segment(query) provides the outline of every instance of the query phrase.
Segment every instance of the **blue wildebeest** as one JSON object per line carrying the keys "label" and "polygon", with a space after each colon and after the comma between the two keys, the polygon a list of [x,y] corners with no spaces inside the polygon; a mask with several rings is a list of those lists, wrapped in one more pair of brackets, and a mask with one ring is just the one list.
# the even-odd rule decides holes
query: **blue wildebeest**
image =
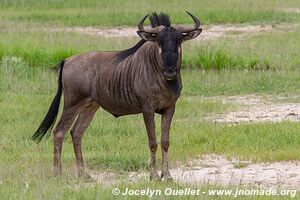
{"label": "blue wildebeest", "polygon": [[[101,107],[116,117],[126,115],[142,113],[147,131],[151,158],[150,164],[151,170],[150,178],[157,179],[163,177],[167,179],[172,179],[168,167],[168,160],[167,156],[169,145],[169,131],[177,100],[180,95],[182,87],[180,71],[182,56],[181,42],[197,37],[201,33],[200,22],[197,17],[187,12],[192,18],[194,22],[194,27],[172,27],[168,15],[152,13],[149,17],[151,24],[151,28],[144,28],[143,24],[148,15],[142,18],[138,24],[138,29],[137,33],[142,39],[134,46],[126,50],[115,52],[90,52],[73,56],[64,60],[59,64],[60,70],[58,82],[58,90],[48,111],[44,119],[33,136],[33,139],[39,142],[46,133],[53,128],[59,107],[62,91],[64,91],[64,105],[62,115],[53,132],[54,138],[54,170],[56,175],[61,175],[61,156],[62,144],[66,133],[71,127],[71,134],[76,160],[76,176],[82,174],[87,175],[84,169],[81,147],[82,137],[86,128],[88,127],[96,111]],[[161,114],[161,127],[162,171],[161,176],[158,175],[156,164],[156,156],[157,146],[154,117],[155,113]]]}

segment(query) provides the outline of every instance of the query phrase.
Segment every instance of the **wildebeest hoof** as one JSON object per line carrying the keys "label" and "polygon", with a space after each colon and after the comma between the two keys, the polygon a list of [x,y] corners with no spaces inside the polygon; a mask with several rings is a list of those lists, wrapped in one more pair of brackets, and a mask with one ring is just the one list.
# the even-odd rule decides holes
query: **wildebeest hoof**
{"label": "wildebeest hoof", "polygon": [[161,181],[161,177],[157,174],[159,173],[153,173],[155,174],[151,174],[150,177],[150,181],[153,181],[151,180],[156,181]]}
{"label": "wildebeest hoof", "polygon": [[162,177],[162,180],[170,182],[174,181],[172,180],[174,179],[170,176],[166,176]]}
{"label": "wildebeest hoof", "polygon": [[86,171],[81,171],[81,174],[80,172],[79,176],[76,177],[83,179],[85,181],[90,181],[88,182],[93,181],[94,181],[94,180],[90,174]]}
{"label": "wildebeest hoof", "polygon": [[171,175],[169,174],[163,174],[162,172],[161,179],[165,181],[171,181],[169,182],[173,181],[173,179]]}
{"label": "wildebeest hoof", "polygon": [[54,172],[54,177],[56,177],[61,178],[62,174],[61,170],[59,170],[55,169]]}

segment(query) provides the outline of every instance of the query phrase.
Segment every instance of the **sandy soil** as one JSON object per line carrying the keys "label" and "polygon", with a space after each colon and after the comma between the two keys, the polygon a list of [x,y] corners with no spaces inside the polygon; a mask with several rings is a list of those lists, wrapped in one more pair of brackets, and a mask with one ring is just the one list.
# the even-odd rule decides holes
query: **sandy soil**
{"label": "sandy soil", "polygon": [[180,182],[205,185],[206,184],[213,184],[225,186],[256,186],[266,188],[276,187],[287,188],[300,189],[300,162],[293,162],[291,161],[287,162],[259,163],[255,164],[250,161],[228,160],[224,157],[219,155],[206,155],[202,160],[193,161],[192,166],[195,167],[190,167],[173,169],[171,172],[176,181]]}
{"label": "sandy soil", "polygon": [[259,96],[251,95],[246,96],[237,96],[227,97],[223,99],[224,102],[233,104],[241,107],[239,110],[208,117],[207,119],[215,122],[228,123],[235,124],[233,123],[250,122],[277,122],[285,120],[296,121],[300,121],[300,103],[274,103],[274,102]]}
{"label": "sandy soil", "polygon": [[290,13],[296,13],[296,14],[300,13],[300,8],[288,8],[284,9],[285,12]]}
{"label": "sandy soil", "polygon": [[[231,36],[246,35],[251,35],[260,33],[265,32],[275,31],[289,29],[292,25],[283,24],[281,25],[250,25],[246,26],[234,25],[215,25],[206,27],[206,26],[203,27],[203,31],[200,38],[199,36],[196,40],[209,40],[216,39],[222,36],[227,35]],[[83,34],[94,35],[98,35],[102,37],[114,38],[115,37],[137,37],[137,28],[133,27],[108,28],[86,27],[75,27],[69,28],[63,31],[76,32]]]}
{"label": "sandy soil", "polygon": [[[292,189],[300,190],[300,162],[296,161],[267,163],[253,163],[250,161],[243,161],[235,159],[231,160],[227,160],[224,156],[212,154],[209,154],[198,160],[191,161],[188,166],[183,166],[169,170],[175,182],[196,185],[206,185],[210,184],[224,186],[253,186],[267,189],[271,188]],[[116,174],[105,172],[107,173],[98,173],[94,172],[93,178],[104,185],[111,185],[122,182],[131,182],[141,180],[149,180],[149,173],[145,172],[132,172],[125,176],[126,175],[121,176]]]}

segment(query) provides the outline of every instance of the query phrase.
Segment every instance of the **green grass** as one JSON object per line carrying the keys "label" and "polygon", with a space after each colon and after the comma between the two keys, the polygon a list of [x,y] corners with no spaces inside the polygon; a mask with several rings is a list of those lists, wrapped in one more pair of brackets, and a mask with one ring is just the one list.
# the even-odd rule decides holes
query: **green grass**
{"label": "green grass", "polygon": [[[64,177],[64,179],[60,179],[51,178],[48,176],[38,174],[34,174],[32,179],[26,179],[26,177],[11,177],[10,181],[6,181],[2,183],[2,186],[10,186],[8,187],[2,187],[2,193],[4,197],[9,197],[9,199],[63,199],[70,200],[81,199],[123,199],[149,199],[149,196],[135,196],[113,195],[112,190],[117,187],[121,192],[125,192],[126,188],[133,190],[147,190],[148,188],[152,190],[161,190],[161,195],[153,195],[151,199],[182,199],[186,200],[193,199],[232,199],[233,196],[227,196],[209,195],[210,191],[226,189],[234,192],[237,190],[248,189],[243,187],[231,187],[205,186],[199,187],[182,184],[178,184],[171,182],[157,182],[141,181],[130,183],[123,182],[111,187],[104,186],[96,183],[87,183],[82,180],[78,180]],[[182,195],[184,196],[168,195],[164,195],[164,192],[168,189],[179,190],[183,190],[189,188],[196,190],[198,189],[201,193],[196,196]],[[265,200],[278,199],[299,199],[299,195],[295,196],[296,198],[290,198],[294,196],[292,193],[291,197],[289,195],[285,196],[239,196],[233,199],[261,199]],[[201,192],[207,193],[205,195]],[[280,189],[276,190],[280,192]]]}
{"label": "green grass", "polygon": [[188,49],[188,52],[184,52],[183,66],[188,68],[217,69],[252,69],[257,70],[290,69],[292,70],[299,69],[300,65],[299,57],[300,47],[300,30],[298,26],[291,31],[284,30],[282,31],[259,34],[255,36],[247,36],[239,38],[235,37],[232,38],[224,37],[216,41],[211,41],[203,42],[197,45],[194,45],[192,49]]}
{"label": "green grass", "polygon": [[[57,87],[56,82],[57,77],[53,70],[30,67],[24,60],[7,58],[0,64],[0,76],[1,83],[0,98],[0,107],[1,111],[0,120],[0,130],[2,134],[0,140],[0,182],[0,190],[1,196],[13,199],[109,199],[117,198],[123,200],[124,196],[111,196],[111,190],[115,187],[119,187],[123,192],[126,187],[135,189],[150,188],[163,190],[169,187],[176,189],[188,187],[182,184],[141,181],[129,184],[123,183],[112,186],[107,186],[96,183],[93,187],[81,180],[76,180],[73,173],[74,155],[70,135],[67,135],[64,145],[62,158],[64,175],[61,179],[57,179],[52,176],[52,140],[48,139],[37,145],[30,138],[46,112]],[[243,124],[235,126],[230,126],[200,121],[203,116],[235,109],[235,105],[222,103],[220,99],[206,96],[212,96],[256,93],[261,94],[286,94],[290,95],[299,91],[297,86],[299,81],[297,73],[288,70],[283,72],[277,71],[255,71],[225,70],[217,71],[183,70],[184,91],[182,96],[179,100],[171,131],[170,166],[175,167],[179,161],[184,164],[191,159],[198,158],[202,155],[209,153],[217,153],[231,156],[259,161],[298,160],[300,147],[299,124],[290,122],[266,124]],[[104,111],[100,110],[85,135],[83,145],[84,156],[87,168],[99,171],[113,171],[119,174],[124,174],[128,171],[147,170],[149,154],[145,129],[141,115],[124,117],[116,119]],[[200,190],[221,189],[217,186],[201,186]],[[154,199],[179,199],[183,197],[170,196],[172,197],[161,196]],[[219,197],[203,196],[207,199],[214,199]],[[158,164],[160,167],[160,149],[158,154]],[[186,196],[182,199],[192,199],[192,196]],[[134,197],[139,200],[148,197]],[[159,120],[157,116],[156,121],[159,129]],[[264,196],[259,199],[268,199],[268,196]],[[222,199],[229,199],[232,197],[222,197]]]}
{"label": "green grass", "polygon": [[150,2],[145,0],[136,2],[132,0],[124,1],[112,1],[103,0],[99,1],[93,0],[88,2],[81,0],[73,1],[69,0],[65,1],[58,0],[48,1],[49,0],[38,1],[28,0],[30,1],[15,0],[11,1],[3,0],[0,5],[2,11],[1,17],[8,20],[34,22],[44,22],[53,24],[68,25],[89,25],[112,26],[128,25],[132,26],[136,25],[138,19],[150,12],[155,11],[163,11],[169,13],[175,23],[192,23],[185,13],[186,10],[190,11],[200,17],[204,24],[221,23],[265,23],[292,22],[299,21],[299,14],[295,13],[289,13],[284,11],[285,8],[291,8],[300,7],[299,1],[291,0],[283,2],[268,0],[258,1],[244,0],[246,1],[230,0],[213,1],[203,0],[190,0],[185,2],[168,0],[166,1],[158,0]]}
{"label": "green grass", "polygon": [[[284,69],[295,70],[299,69],[300,65],[299,56],[300,58],[300,27],[293,27],[291,32],[281,31],[266,33],[254,36],[243,37],[238,39],[224,36],[217,41],[203,41],[191,46],[191,42],[184,43],[183,60],[183,68],[198,69],[244,69],[265,70]],[[3,38],[0,42],[0,59],[7,56],[19,57],[31,66],[38,67],[52,68],[61,60],[75,54],[95,50],[99,51],[110,50],[120,50],[131,47],[138,41],[138,37],[129,39],[125,38],[105,38],[94,35],[82,35],[78,33],[58,31],[49,31],[56,28],[48,26],[42,29],[32,24],[16,24],[3,21],[0,25],[4,27],[0,32],[0,37]]]}
{"label": "green grass", "polygon": [[[287,13],[283,9],[300,7],[299,1],[275,1],[271,0],[255,1],[246,0],[242,2],[231,0],[212,1],[204,0],[193,0],[182,3],[178,1],[100,1],[43,0],[39,1],[29,0],[1,0],[0,5],[0,170],[0,199],[124,199],[124,196],[111,196],[112,187],[140,189],[145,188],[164,189],[170,187],[176,189],[187,187],[183,184],[142,181],[131,183],[122,183],[112,186],[103,185],[98,183],[87,183],[80,179],[75,179],[73,171],[74,155],[70,134],[65,139],[62,157],[64,176],[60,179],[53,177],[52,168],[53,145],[50,137],[36,145],[30,138],[45,115],[57,88],[57,75],[53,69],[60,60],[75,54],[93,50],[118,50],[128,48],[137,42],[138,38],[107,39],[96,36],[63,31],[69,26],[78,25],[87,26],[92,25],[103,26],[136,25],[138,19],[146,13],[155,10],[168,12],[175,23],[192,23],[184,12],[188,10],[200,17],[204,24],[223,23],[267,24],[287,22],[299,22],[300,16],[296,13]],[[171,167],[175,167],[179,163],[185,165],[192,159],[199,159],[201,155],[213,153],[222,154],[228,157],[237,157],[241,160],[267,161],[300,160],[300,146],[299,123],[288,122],[272,123],[242,124],[232,126],[217,124],[202,120],[206,116],[237,109],[238,106],[222,102],[222,96],[252,94],[275,96],[286,96],[289,101],[299,102],[297,95],[300,91],[299,61],[300,53],[300,29],[298,25],[285,30],[242,37],[222,37],[215,41],[188,42],[184,43],[183,71],[183,93],[178,103],[171,130],[171,144],[169,154]],[[97,171],[112,171],[124,176],[132,171],[148,169],[149,153],[145,128],[141,115],[129,116],[116,119],[104,111],[100,109],[86,132],[83,143],[83,153],[87,168]],[[209,196],[205,195],[204,199],[231,199],[231,197]],[[217,186],[199,186],[200,190],[221,189]],[[158,141],[160,137],[160,118],[156,116]],[[182,199],[174,196],[168,197],[162,196],[154,199]],[[159,148],[157,155],[160,168],[161,153]],[[274,197],[263,196],[258,199],[273,199]],[[244,167],[243,163],[238,163],[235,167]],[[132,199],[149,199],[140,196]],[[183,199],[195,199],[186,195]],[[242,199],[253,199],[253,197],[246,197]]]}
{"label": "green grass", "polygon": [[[7,56],[19,57],[32,67],[46,67],[50,68],[57,64],[61,60],[75,54],[95,50],[115,50],[121,48],[117,41],[111,40],[107,40],[104,38],[100,38],[97,36],[88,36],[84,37],[80,34],[64,32],[52,32],[53,27],[46,27],[46,31],[42,31],[35,26],[27,27],[25,23],[20,25],[16,24],[3,22],[2,24],[5,28],[0,31],[0,36],[2,39],[0,42],[0,58]],[[128,43],[124,38],[121,44],[125,45]]]}
{"label": "green grass", "polygon": [[184,84],[184,88],[183,93],[189,95],[202,95],[206,96],[225,95],[237,95],[257,93],[258,94],[267,94],[276,95],[280,94],[285,95],[294,95],[299,93],[299,88],[298,86],[300,83],[299,71],[286,70],[264,71],[242,70],[226,70],[212,71],[202,70],[204,71],[196,70],[184,70],[183,73],[186,78]]}
{"label": "green grass", "polygon": [[[261,94],[291,94],[299,91],[296,81],[300,80],[295,72],[288,72],[284,73],[268,71],[255,72],[251,71],[226,71],[220,72],[195,70],[191,71],[183,70],[183,76],[184,86],[183,95],[179,101],[172,129],[171,140],[172,152],[169,156],[173,162],[179,159],[183,162],[201,154],[210,153],[221,153],[227,155],[235,155],[249,159],[266,161],[299,159],[298,151],[299,147],[299,124],[290,122],[270,124],[256,124],[252,125],[244,124],[231,127],[220,124],[213,124],[201,121],[201,118],[209,115],[235,109],[234,105],[226,104],[217,99],[201,97],[201,95],[210,96],[261,93]],[[11,156],[15,157],[15,166],[24,159],[30,162],[35,162],[39,163],[50,162],[52,155],[52,140],[46,140],[40,145],[34,144],[30,137],[37,127],[47,110],[56,89],[56,75],[52,70],[47,71],[28,67],[25,62],[2,63],[1,68],[1,77],[2,83],[0,105],[2,112],[6,114],[1,116],[0,121],[2,125],[0,130],[3,134],[0,143],[4,154],[10,156],[4,156],[1,161],[12,164]],[[129,171],[147,168],[148,150],[146,135],[143,121],[140,115],[124,117],[116,119],[101,109],[86,134],[84,141],[84,152],[89,167],[100,169],[112,169]],[[69,165],[74,159],[70,136],[67,136],[64,148],[63,159]],[[157,117],[157,130],[159,130],[159,118]],[[14,143],[23,143],[16,147]],[[136,148],[140,149],[137,154]],[[23,152],[18,154],[14,152]]]}

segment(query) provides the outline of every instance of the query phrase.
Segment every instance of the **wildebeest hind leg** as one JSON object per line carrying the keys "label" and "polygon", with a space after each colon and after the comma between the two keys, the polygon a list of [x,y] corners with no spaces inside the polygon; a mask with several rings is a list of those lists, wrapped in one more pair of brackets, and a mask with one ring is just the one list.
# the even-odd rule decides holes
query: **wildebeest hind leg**
{"label": "wildebeest hind leg", "polygon": [[83,158],[82,153],[81,147],[82,139],[84,132],[86,129],[90,124],[95,113],[98,109],[99,108],[99,104],[95,102],[91,102],[84,106],[83,107],[80,112],[76,121],[71,130],[71,133],[74,150],[76,161],[75,172],[77,177],[81,176],[82,175],[86,178],[90,178],[90,176],[86,172],[84,168]]}
{"label": "wildebeest hind leg", "polygon": [[73,123],[77,115],[80,108],[80,104],[75,104],[77,105],[71,106],[64,105],[62,115],[56,127],[53,132],[54,138],[54,159],[53,163],[55,175],[60,176],[61,174],[61,156],[62,146],[65,134],[69,129]]}

